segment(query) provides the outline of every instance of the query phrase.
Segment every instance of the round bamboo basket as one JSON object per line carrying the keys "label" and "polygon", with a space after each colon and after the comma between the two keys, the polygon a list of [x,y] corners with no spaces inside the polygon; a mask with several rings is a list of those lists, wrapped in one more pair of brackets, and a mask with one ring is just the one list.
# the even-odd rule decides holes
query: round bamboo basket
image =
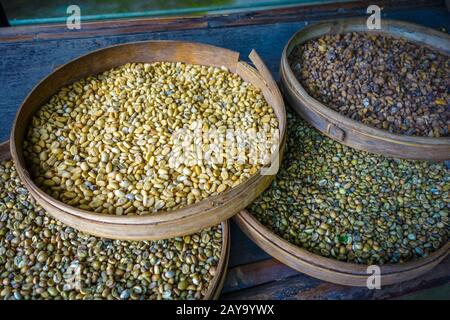
{"label": "round bamboo basket", "polygon": [[249,57],[257,69],[239,60],[239,53],[210,45],[195,43],[172,41],[147,41],[118,45],[98,50],[71,61],[56,70],[40,82],[25,99],[17,113],[11,136],[11,154],[16,165],[19,176],[36,200],[52,215],[66,224],[82,231],[98,236],[115,239],[138,240],[151,240],[164,239],[189,234],[214,225],[226,220],[250,204],[273,181],[274,175],[263,175],[259,171],[243,183],[218,195],[210,197],[192,205],[168,212],[164,211],[144,216],[119,216],[94,213],[67,205],[53,198],[36,186],[27,170],[22,148],[22,143],[29,123],[34,113],[60,88],[89,75],[94,75],[114,67],[132,62],[145,62],[149,63],[158,61],[179,62],[219,67],[224,66],[261,90],[268,103],[274,110],[279,122],[280,144],[279,152],[273,154],[273,163],[275,163],[283,149],[286,126],[286,114],[282,96],[268,69],[256,52],[252,51]]}
{"label": "round bamboo basket", "polygon": [[[247,210],[243,210],[233,218],[243,232],[261,248],[266,252],[281,262],[298,271],[322,280],[343,285],[352,286],[366,287],[368,278],[373,273],[368,273],[368,265],[364,265],[344,262],[314,254],[287,241],[273,232],[263,225]],[[415,261],[396,264],[388,264],[380,266],[380,280],[382,286],[394,284],[409,280],[417,277],[425,273],[430,270],[442,261],[448,255],[450,248],[450,242],[447,242],[445,245],[425,258]]]}
{"label": "round bamboo basket", "polygon": [[[230,228],[228,220],[221,223],[222,233],[222,244],[221,255],[217,266],[217,270],[215,275],[212,280],[205,295],[204,300],[217,300],[221,293],[224,283],[226,276],[228,264],[230,247]],[[9,141],[5,141],[7,142],[0,143],[0,161],[8,160],[11,159],[10,149],[10,145]]]}
{"label": "round bamboo basket", "polygon": [[403,39],[438,50],[448,55],[450,54],[450,35],[410,23],[382,19],[382,29],[368,31],[366,25],[366,19],[355,18],[314,24],[299,31],[291,38],[283,50],[280,67],[281,87],[287,100],[296,112],[316,128],[334,140],[354,148],[374,153],[382,154],[390,157],[416,159],[443,160],[450,159],[450,137],[421,137],[390,133],[386,130],[374,128],[361,123],[342,115],[321,103],[310,96],[296,78],[288,63],[288,58],[294,47],[307,41],[328,34],[341,34],[351,32],[366,32],[386,35]]}

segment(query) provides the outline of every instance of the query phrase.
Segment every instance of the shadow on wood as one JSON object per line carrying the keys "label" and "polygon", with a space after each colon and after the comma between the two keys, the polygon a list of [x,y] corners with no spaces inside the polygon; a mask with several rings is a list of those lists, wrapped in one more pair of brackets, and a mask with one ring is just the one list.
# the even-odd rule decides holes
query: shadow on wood
{"label": "shadow on wood", "polygon": [[228,276],[225,283],[221,299],[254,299],[258,300],[279,299],[298,299],[302,300],[315,299],[391,299],[437,286],[448,286],[450,282],[450,257],[448,257],[431,271],[418,278],[398,284],[383,287],[379,290],[372,290],[362,287],[349,287],[322,281],[294,271],[285,266],[273,259],[245,266],[232,268],[228,271]]}

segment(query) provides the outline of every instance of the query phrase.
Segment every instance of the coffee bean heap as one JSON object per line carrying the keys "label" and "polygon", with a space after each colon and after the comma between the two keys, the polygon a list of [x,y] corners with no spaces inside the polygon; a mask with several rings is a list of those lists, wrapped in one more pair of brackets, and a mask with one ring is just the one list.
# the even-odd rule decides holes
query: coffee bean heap
{"label": "coffee bean heap", "polygon": [[290,65],[296,77],[312,97],[341,114],[368,125],[395,133],[415,136],[448,137],[450,128],[450,61],[449,56],[424,46],[420,46],[405,40],[381,35],[371,35],[363,33],[349,33],[342,35],[328,35],[309,41],[293,50],[289,57]]}
{"label": "coffee bean heap", "polygon": [[450,228],[448,223],[450,176],[449,171],[443,163],[394,159],[357,150],[340,144],[321,134],[295,115],[288,113],[288,139],[282,167],[271,187],[264,192],[248,209],[263,224],[288,241],[316,254],[352,263],[369,264],[399,263],[424,258],[447,243],[450,233]]}

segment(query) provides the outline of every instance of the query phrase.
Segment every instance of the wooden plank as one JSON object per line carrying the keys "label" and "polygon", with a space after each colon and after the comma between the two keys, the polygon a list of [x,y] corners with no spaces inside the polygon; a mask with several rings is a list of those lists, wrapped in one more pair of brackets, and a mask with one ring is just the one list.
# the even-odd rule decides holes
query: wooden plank
{"label": "wooden plank", "polygon": [[440,286],[436,287],[418,291],[413,293],[401,296],[393,299],[394,300],[450,300],[450,284]]}
{"label": "wooden plank", "polygon": [[230,226],[231,240],[230,249],[231,253],[229,263],[229,268],[250,264],[254,262],[266,260],[272,258],[262,250],[242,232],[236,224],[231,220]]}
{"label": "wooden plank", "polygon": [[294,275],[298,275],[299,273],[278,261],[271,258],[261,261],[247,264],[229,269],[225,283],[222,292],[222,294],[254,287],[274,281],[278,281]]}
{"label": "wooden plank", "polygon": [[[99,37],[111,35],[119,35],[149,32],[183,30],[205,28],[214,28],[278,23],[305,20],[317,20],[337,15],[344,17],[359,14],[365,14],[366,8],[374,1],[356,1],[336,3],[314,4],[306,4],[284,8],[227,14],[201,16],[167,17],[156,17],[132,19],[128,19],[109,21],[83,22],[81,30],[68,30],[65,24],[50,24],[27,26],[19,26],[0,29],[0,41],[9,42],[51,39],[63,39],[87,37]],[[444,0],[420,0],[412,2],[405,0],[381,0],[376,3],[386,11],[409,9],[415,9],[423,7],[444,7]]]}
{"label": "wooden plank", "polygon": [[208,23],[198,18],[177,18],[172,17],[168,18],[141,19],[125,20],[118,20],[111,24],[111,21],[91,22],[83,22],[81,30],[70,30],[64,25],[56,24],[29,26],[20,26],[0,29],[0,41],[5,42],[12,42],[31,41],[55,39],[70,39],[92,37],[101,37],[110,35],[127,34],[162,31],[186,30],[200,28],[206,28]]}
{"label": "wooden plank", "polygon": [[[280,299],[285,300],[298,299],[302,300],[317,299],[391,299],[437,286],[450,285],[450,256],[440,264],[422,277],[398,284],[384,287],[379,290],[371,290],[361,287],[351,287],[338,285],[321,281],[302,274],[295,275],[279,281],[273,282],[247,289],[223,294],[221,299],[238,299],[261,300]],[[227,279],[225,283],[232,283],[232,279]],[[244,274],[242,277],[249,276]],[[225,288],[230,288],[226,285]]]}

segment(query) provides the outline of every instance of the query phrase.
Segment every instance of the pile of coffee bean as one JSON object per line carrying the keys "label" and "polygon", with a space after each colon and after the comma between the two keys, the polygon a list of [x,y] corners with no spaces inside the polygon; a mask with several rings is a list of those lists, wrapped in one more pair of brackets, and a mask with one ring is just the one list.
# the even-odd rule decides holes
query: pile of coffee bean
{"label": "pile of coffee bean", "polygon": [[450,179],[449,169],[442,163],[393,159],[356,150],[338,143],[315,130],[298,117],[288,112],[288,138],[284,160],[275,181],[248,209],[263,224],[288,241],[319,255],[353,263],[369,264],[399,263],[425,257],[448,242],[450,234],[450,228],[448,224]]}
{"label": "pile of coffee bean", "polygon": [[450,129],[450,57],[441,52],[400,39],[387,36],[362,33],[348,33],[341,35],[327,35],[309,41],[293,49],[289,57],[289,62],[294,74],[310,95],[330,108],[350,118],[368,125],[395,133],[418,136],[448,137]]}
{"label": "pile of coffee bean", "polygon": [[[131,63],[108,70],[98,75],[90,76],[63,88],[36,112],[30,124],[23,146],[28,168],[38,186],[52,197],[74,207],[99,213],[118,215],[144,215],[163,210],[175,210],[228,190],[245,181],[260,169],[261,164],[252,162],[246,158],[228,157],[224,149],[216,152],[228,160],[218,163],[201,158],[197,153],[207,152],[218,135],[230,131],[234,132],[259,131],[265,128],[278,128],[278,121],[273,109],[269,106],[261,91],[238,75],[222,68],[180,63],[156,62],[151,64]],[[218,134],[202,135],[202,150],[197,150],[193,141],[176,140],[177,133],[198,130],[202,133],[217,130]]]}
{"label": "pile of coffee bean", "polygon": [[221,226],[212,227],[191,235],[158,241],[131,241],[111,240],[85,234],[65,225],[51,217],[39,206],[20,182],[12,161],[0,162],[0,300],[45,299],[65,299],[76,300],[105,299],[109,300],[186,299],[201,299],[205,297],[216,274],[216,269],[221,256],[222,240],[222,231]]}

